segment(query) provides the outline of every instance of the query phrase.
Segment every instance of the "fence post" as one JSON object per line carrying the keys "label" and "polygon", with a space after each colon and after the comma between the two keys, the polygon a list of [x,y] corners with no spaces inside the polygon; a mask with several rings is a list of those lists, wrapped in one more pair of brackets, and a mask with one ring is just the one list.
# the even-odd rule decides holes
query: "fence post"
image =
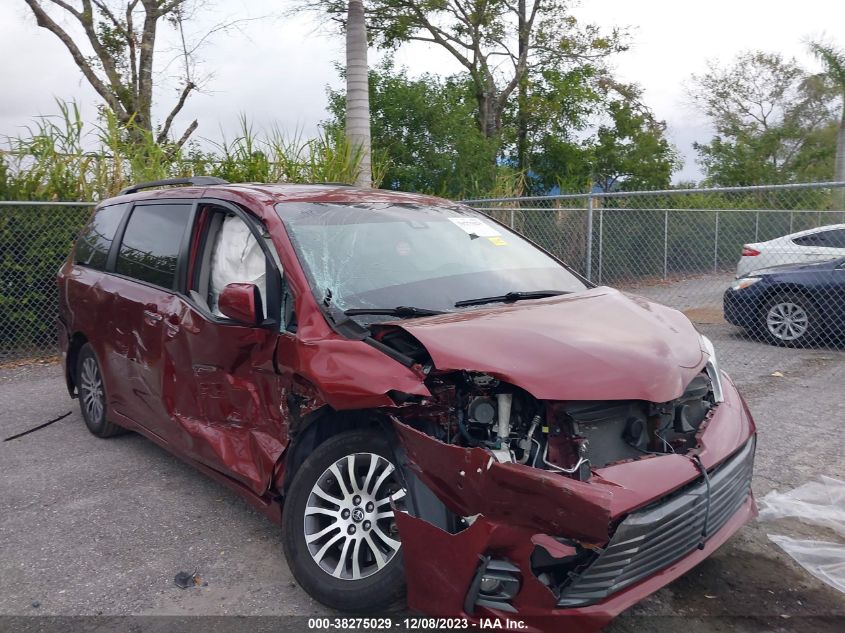
{"label": "fence post", "polygon": [[719,233],[719,210],[716,210],[715,223],[714,250],[714,272],[718,272],[718,255]]}
{"label": "fence post", "polygon": [[510,218],[510,223],[509,225],[511,229],[514,229],[515,225],[515,213],[514,209],[511,209],[509,214]]}
{"label": "fence post", "polygon": [[755,234],[754,241],[757,242],[759,241],[759,211],[755,211]]}
{"label": "fence post", "polygon": [[602,282],[603,270],[603,212],[604,208],[603,206],[599,208],[599,242],[598,265],[598,283],[601,284]]}
{"label": "fence post", "polygon": [[588,280],[592,281],[592,240],[593,218],[593,197],[591,192],[588,196],[587,221],[587,231],[586,256],[585,275]]}
{"label": "fence post", "polygon": [[668,209],[664,209],[664,241],[663,264],[663,280],[666,281],[668,274]]}

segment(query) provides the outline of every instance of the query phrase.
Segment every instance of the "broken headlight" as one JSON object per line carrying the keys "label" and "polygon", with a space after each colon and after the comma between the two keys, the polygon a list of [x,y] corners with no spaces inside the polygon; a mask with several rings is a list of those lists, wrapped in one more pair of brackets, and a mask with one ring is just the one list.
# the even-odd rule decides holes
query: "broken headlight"
{"label": "broken headlight", "polygon": [[724,402],[724,398],[721,380],[721,374],[716,356],[715,349],[710,339],[703,335],[701,335],[702,348],[709,356],[706,367],[706,371],[711,381],[714,403]]}

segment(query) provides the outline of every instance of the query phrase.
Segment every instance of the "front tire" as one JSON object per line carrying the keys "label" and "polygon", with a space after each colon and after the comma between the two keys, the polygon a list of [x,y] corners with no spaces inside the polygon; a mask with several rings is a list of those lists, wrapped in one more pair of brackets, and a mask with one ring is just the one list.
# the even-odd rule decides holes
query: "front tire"
{"label": "front tire", "polygon": [[126,429],[111,423],[107,419],[107,401],[104,381],[100,365],[90,344],[86,343],[80,350],[77,361],[76,378],[81,414],[89,431],[97,437],[106,438],[124,433]]}
{"label": "front tire", "polygon": [[325,605],[346,612],[377,612],[399,601],[406,591],[401,547],[391,505],[391,499],[399,510],[403,508],[405,492],[399,484],[392,450],[383,434],[373,430],[353,430],[338,434],[317,447],[297,470],[285,501],[282,522],[282,533],[285,554],[296,581],[314,598]]}
{"label": "front tire", "polygon": [[765,303],[761,316],[761,328],[768,341],[775,345],[791,347],[804,347],[810,345],[817,339],[819,327],[819,320],[818,313],[811,300],[799,293],[780,293],[772,297]]}

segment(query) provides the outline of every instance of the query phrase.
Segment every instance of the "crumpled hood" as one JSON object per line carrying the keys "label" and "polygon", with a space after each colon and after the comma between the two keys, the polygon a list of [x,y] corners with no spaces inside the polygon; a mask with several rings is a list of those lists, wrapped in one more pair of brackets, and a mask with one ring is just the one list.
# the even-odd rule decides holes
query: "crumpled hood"
{"label": "crumpled hood", "polygon": [[411,334],[426,347],[437,370],[464,370],[484,372],[521,387],[539,399],[556,400],[589,400],[634,399],[663,402],[679,397],[688,383],[701,370],[707,359],[702,349],[700,336],[688,319],[678,311],[607,287],[600,287],[576,294],[448,314],[392,323]]}

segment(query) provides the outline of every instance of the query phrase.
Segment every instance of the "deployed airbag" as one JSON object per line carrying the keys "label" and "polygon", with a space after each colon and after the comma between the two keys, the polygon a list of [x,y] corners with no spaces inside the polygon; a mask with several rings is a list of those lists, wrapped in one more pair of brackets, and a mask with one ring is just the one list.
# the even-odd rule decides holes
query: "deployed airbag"
{"label": "deployed airbag", "polygon": [[265,256],[257,241],[243,220],[234,215],[226,217],[216,237],[212,253],[211,274],[210,308],[216,315],[223,316],[218,307],[219,297],[226,285],[233,283],[252,283],[259,287],[265,315],[267,313],[266,294],[266,267]]}

